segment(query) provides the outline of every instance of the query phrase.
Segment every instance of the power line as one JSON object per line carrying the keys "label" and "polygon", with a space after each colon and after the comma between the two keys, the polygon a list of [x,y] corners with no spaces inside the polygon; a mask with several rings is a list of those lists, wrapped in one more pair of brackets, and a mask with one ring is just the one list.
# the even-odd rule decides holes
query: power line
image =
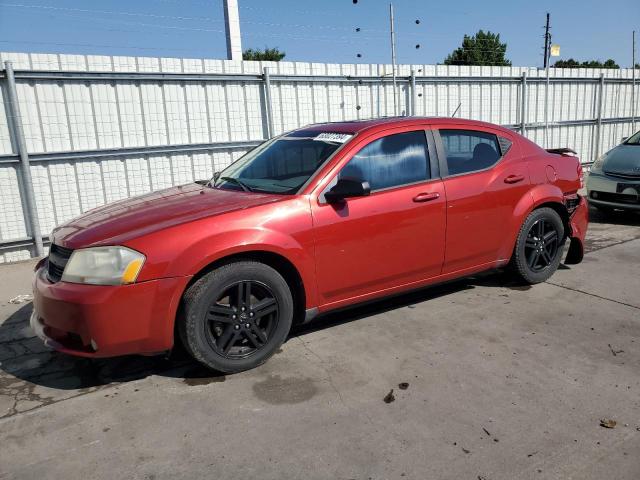
{"label": "power line", "polygon": [[0,39],[0,43],[17,43],[32,44],[56,46],[74,46],[98,48],[118,48],[142,50],[169,51],[193,51],[190,49],[165,48],[153,47],[144,47],[140,46],[101,44],[77,43],[51,42],[49,41],[45,42],[25,40],[4,40]]}
{"label": "power line", "polygon": [[[44,5],[35,5],[0,3],[0,7],[31,9],[51,11],[93,14],[116,15],[186,21],[201,21],[221,23],[225,21],[215,17],[201,16],[182,16],[164,15],[148,13],[107,10],[101,10],[65,7],[60,7]],[[353,31],[353,27],[342,27],[330,25],[326,25],[295,23],[286,23],[260,22],[248,20],[243,20],[241,23],[245,24],[278,27],[285,27],[311,29],[322,29],[348,31]],[[426,34],[413,32],[403,32],[403,37],[424,38]],[[369,37],[373,37],[386,38],[386,34],[377,34],[374,32],[367,32]],[[245,7],[241,6],[240,8],[259,10],[272,11],[272,9],[266,9],[251,7]],[[448,36],[444,34],[431,34],[429,35],[443,37]],[[107,21],[120,22],[115,19],[103,19]],[[475,41],[493,41],[489,39],[478,39]],[[299,12],[311,13],[311,11],[301,11]],[[166,28],[180,28],[167,26]],[[361,38],[368,39],[363,36],[358,36]],[[150,23],[144,26],[152,26]],[[363,27],[372,29],[375,27]],[[205,29],[200,31],[210,31]],[[163,26],[155,25],[161,28]]]}

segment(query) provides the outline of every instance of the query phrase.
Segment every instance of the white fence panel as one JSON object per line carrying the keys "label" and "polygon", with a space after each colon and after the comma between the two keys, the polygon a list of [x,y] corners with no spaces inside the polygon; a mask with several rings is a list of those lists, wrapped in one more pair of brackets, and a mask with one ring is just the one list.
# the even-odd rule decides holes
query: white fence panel
{"label": "white fence panel", "polygon": [[[273,136],[310,123],[361,119],[394,115],[394,93],[390,64],[329,64],[302,62],[232,62],[227,60],[44,54],[0,53],[0,62],[12,60],[27,150],[30,156],[32,180],[41,231],[46,235],[55,225],[105,203],[212,176],[267,136],[269,128]],[[397,69],[396,108],[398,115],[448,116],[453,115],[506,125],[518,130],[524,121],[527,136],[542,146],[567,146],[576,149],[583,161],[589,162],[631,133],[630,116],[640,108],[640,85],[636,84],[635,107],[632,103],[631,70],[550,69],[550,85],[547,93],[545,71],[529,67],[482,67],[431,65],[399,65]],[[0,88],[0,99],[5,107],[0,112],[0,262],[27,258],[31,254],[30,223],[21,204],[24,196],[5,88]],[[269,105],[263,75],[265,67],[269,68],[271,83]],[[545,136],[545,100],[548,95],[548,140]],[[526,96],[523,103],[522,74],[526,72]],[[409,76],[416,75],[415,91],[411,89]],[[596,126],[601,103],[602,126]],[[601,91],[600,76],[605,78]]]}

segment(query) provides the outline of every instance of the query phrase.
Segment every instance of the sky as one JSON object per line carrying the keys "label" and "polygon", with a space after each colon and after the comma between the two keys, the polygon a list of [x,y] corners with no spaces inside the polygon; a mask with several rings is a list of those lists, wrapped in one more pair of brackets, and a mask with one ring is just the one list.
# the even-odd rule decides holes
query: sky
{"label": "sky", "polygon": [[[561,47],[561,58],[615,60],[623,67],[631,65],[632,30],[636,29],[636,44],[640,44],[640,0],[528,0],[470,0],[444,1],[394,0],[396,22],[398,63],[440,64],[450,52],[460,45],[464,34],[472,34],[481,29],[499,33],[502,41],[507,43],[507,57],[516,66],[541,66],[545,13],[551,12],[552,41]],[[226,54],[222,0],[0,0],[0,51],[212,58],[225,58]],[[390,63],[388,0],[334,0],[312,1],[277,0],[239,0],[243,48],[277,47],[286,52],[286,60],[337,63]]]}

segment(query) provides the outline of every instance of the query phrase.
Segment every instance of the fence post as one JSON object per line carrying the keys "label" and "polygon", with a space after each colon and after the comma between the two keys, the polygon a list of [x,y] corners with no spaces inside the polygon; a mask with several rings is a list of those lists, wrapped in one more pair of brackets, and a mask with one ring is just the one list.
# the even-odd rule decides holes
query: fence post
{"label": "fence post", "polygon": [[525,70],[522,74],[521,83],[521,94],[520,117],[520,132],[523,137],[526,133],[526,119],[527,111],[526,113],[527,101],[527,74]]}
{"label": "fence post", "polygon": [[273,126],[272,100],[271,95],[271,89],[269,69],[268,67],[264,67],[263,70],[264,83],[265,99],[266,119],[268,138],[270,138],[274,135]]}
{"label": "fence post", "polygon": [[411,70],[410,83],[411,97],[411,114],[412,116],[416,116],[416,81],[415,70]]}
{"label": "fence post", "polygon": [[601,141],[602,119],[603,102],[604,86],[604,73],[601,73],[599,81],[598,98],[597,113],[596,134],[595,143],[595,147],[594,151],[592,155],[592,160],[595,161],[599,157],[600,153]]}
{"label": "fence post", "polygon": [[17,148],[20,159],[24,193],[23,204],[26,219],[29,225],[35,246],[36,256],[41,257],[44,255],[43,245],[36,205],[30,168],[30,164],[25,140],[20,109],[18,102],[13,66],[11,61],[5,61],[5,71],[7,82],[8,107],[12,129],[10,129],[14,137],[14,144]]}

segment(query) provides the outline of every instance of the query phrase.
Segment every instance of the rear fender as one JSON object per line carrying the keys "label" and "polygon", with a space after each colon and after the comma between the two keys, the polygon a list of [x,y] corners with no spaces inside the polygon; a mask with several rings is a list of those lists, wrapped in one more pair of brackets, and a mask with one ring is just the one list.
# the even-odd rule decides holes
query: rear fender
{"label": "rear fender", "polygon": [[551,184],[540,184],[535,186],[524,195],[516,205],[513,215],[513,221],[509,229],[507,236],[508,240],[504,245],[499,257],[501,259],[507,259],[511,258],[520,229],[525,220],[530,213],[541,205],[548,203],[558,203],[563,205],[563,197],[562,192],[558,187]]}
{"label": "rear fender", "polygon": [[507,240],[503,245],[499,254],[499,260],[509,259],[512,255],[518,233],[523,222],[526,217],[532,209],[533,199],[529,190],[525,195],[524,194],[514,208],[511,225],[510,225],[506,236]]}

